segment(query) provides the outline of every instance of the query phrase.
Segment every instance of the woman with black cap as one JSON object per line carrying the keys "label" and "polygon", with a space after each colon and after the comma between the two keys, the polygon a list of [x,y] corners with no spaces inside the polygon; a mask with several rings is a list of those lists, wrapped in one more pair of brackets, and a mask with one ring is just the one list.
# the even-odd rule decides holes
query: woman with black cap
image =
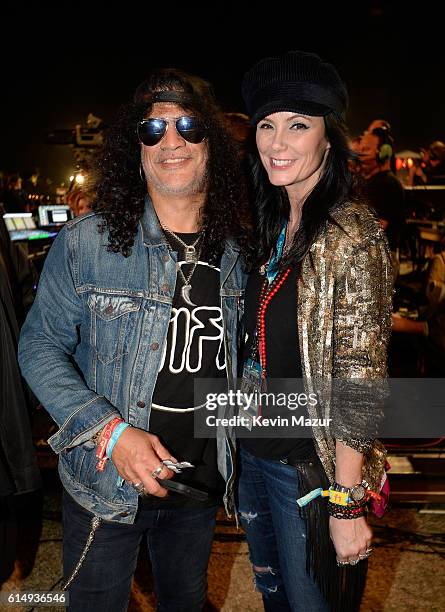
{"label": "woman with black cap", "polygon": [[245,293],[245,353],[242,390],[258,394],[281,389],[276,379],[301,379],[307,394],[306,418],[291,422],[290,403],[286,407],[288,422],[297,423],[284,438],[277,427],[267,438],[258,422],[273,413],[268,400],[253,401],[243,412],[249,427],[240,436],[238,510],[247,535],[256,582],[266,610],[358,610],[364,586],[372,534],[365,517],[369,506],[385,501],[380,493],[386,452],[374,436],[385,394],[377,383],[386,377],[386,349],[391,327],[392,276],[387,241],[374,216],[356,194],[348,165],[351,158],[344,120],[348,93],[335,68],[314,54],[298,51],[264,59],[244,75],[242,91],[257,143],[251,154],[251,173],[256,219],[256,259]]}

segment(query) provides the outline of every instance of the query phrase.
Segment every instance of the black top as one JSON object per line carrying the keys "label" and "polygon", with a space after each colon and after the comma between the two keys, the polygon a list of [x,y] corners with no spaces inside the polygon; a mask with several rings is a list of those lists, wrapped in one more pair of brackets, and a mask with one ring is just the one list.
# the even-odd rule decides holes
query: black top
{"label": "black top", "polygon": [[405,222],[406,213],[405,206],[405,196],[403,188],[400,182],[394,174],[390,171],[376,173],[366,181],[366,191],[370,204],[375,210],[379,218],[383,219],[389,223],[385,231],[389,242],[390,249],[394,251],[398,246],[400,238]]}
{"label": "black top", "polygon": [[[297,323],[297,289],[296,270],[292,269],[282,286],[269,303],[265,316],[267,373],[267,392],[282,393],[283,388],[274,383],[272,379],[301,379],[302,372]],[[312,438],[255,438],[247,437],[240,440],[241,445],[257,457],[273,459],[295,459],[308,457],[313,448]],[[246,333],[245,340],[244,361],[251,356],[252,341],[256,325],[256,317],[260,291],[265,278],[256,271],[250,275],[246,286],[244,324]],[[289,416],[289,412],[285,406],[280,414]],[[262,412],[263,417],[267,417],[267,406]]]}
{"label": "black top", "polygon": [[[153,403],[166,407],[183,409],[194,406],[194,378],[217,378],[225,376],[225,361],[220,293],[219,267],[211,266],[201,257],[190,281],[191,286],[190,299],[195,305],[186,304],[180,292],[185,283],[178,272],[167,341],[153,397]],[[174,476],[175,481],[184,483],[209,493],[209,500],[205,502],[197,501],[171,491],[164,500],[153,496],[141,498],[141,506],[149,509],[175,507],[200,507],[217,504],[224,490],[224,482],[217,469],[216,448],[216,439],[194,438],[194,411],[182,413],[163,411],[152,406],[149,427],[150,433],[155,433],[178,461],[188,461],[197,467],[184,469],[183,473]],[[178,253],[178,262],[187,279],[193,264],[186,263],[183,248],[173,237],[166,233],[171,249]],[[184,243],[191,245],[196,239],[198,234],[177,234]]]}

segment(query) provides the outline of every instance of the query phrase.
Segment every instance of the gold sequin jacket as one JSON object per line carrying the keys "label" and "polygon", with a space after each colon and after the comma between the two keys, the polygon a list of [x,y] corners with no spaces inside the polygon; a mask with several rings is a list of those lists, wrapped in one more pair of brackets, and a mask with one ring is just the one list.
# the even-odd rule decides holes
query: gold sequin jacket
{"label": "gold sequin jacket", "polygon": [[347,415],[347,426],[336,420],[332,394],[332,380],[337,379],[385,379],[387,374],[386,359],[391,327],[393,281],[389,250],[386,238],[376,219],[367,207],[358,203],[346,203],[333,214],[334,223],[330,220],[303,260],[301,276],[298,285],[297,318],[303,374],[307,390],[310,391],[320,383],[324,390],[321,403],[309,409],[309,418],[321,418],[334,417],[335,427],[313,427],[313,433],[316,450],[330,481],[334,481],[335,467],[335,438],[365,455],[364,476],[374,490],[378,489],[386,454],[384,447],[378,440],[351,435],[355,422],[359,431],[366,429],[362,421],[368,419],[377,422],[381,419],[383,402],[376,402],[374,397],[366,406],[362,395],[342,408],[342,413]]}

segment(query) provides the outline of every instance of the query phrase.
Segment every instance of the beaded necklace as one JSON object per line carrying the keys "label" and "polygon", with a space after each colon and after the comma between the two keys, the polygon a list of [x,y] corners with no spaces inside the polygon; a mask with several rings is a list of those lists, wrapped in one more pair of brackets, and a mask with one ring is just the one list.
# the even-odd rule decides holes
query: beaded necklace
{"label": "beaded necklace", "polygon": [[290,266],[288,268],[277,273],[271,283],[265,277],[261,290],[259,298],[259,302],[257,311],[256,330],[254,346],[254,350],[258,349],[258,353],[261,367],[261,378],[266,379],[266,366],[267,362],[266,349],[266,332],[265,317],[266,311],[272,299],[283,285],[291,270]]}
{"label": "beaded necklace", "polygon": [[266,377],[266,364],[267,360],[266,349],[266,332],[265,319],[266,311],[271,301],[283,284],[291,271],[291,267],[280,270],[279,265],[280,260],[285,252],[285,246],[287,235],[288,223],[286,222],[283,226],[278,237],[275,249],[268,263],[260,267],[260,274],[265,274],[265,276],[260,292],[256,318],[256,326],[255,333],[252,345],[250,362],[254,364],[258,358],[259,362],[259,368],[263,382]]}

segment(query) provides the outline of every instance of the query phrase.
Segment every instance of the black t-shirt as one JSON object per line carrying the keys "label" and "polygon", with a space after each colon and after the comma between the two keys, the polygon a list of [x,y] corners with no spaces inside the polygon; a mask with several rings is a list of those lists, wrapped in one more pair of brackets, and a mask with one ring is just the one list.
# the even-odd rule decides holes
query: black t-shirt
{"label": "black t-shirt", "polygon": [[398,246],[401,233],[404,227],[406,214],[405,203],[405,196],[403,188],[400,182],[394,174],[390,171],[376,173],[366,181],[366,191],[370,204],[375,210],[379,218],[386,220],[389,224],[385,230],[391,250],[395,250]]}
{"label": "black t-shirt", "polygon": [[[272,379],[301,379],[302,372],[297,323],[297,283],[296,270],[292,269],[285,282],[269,303],[265,316],[267,372],[267,391],[279,393],[282,389],[274,388]],[[240,440],[241,445],[254,455],[258,457],[271,459],[295,459],[308,457],[313,448],[313,442],[311,438],[302,439],[298,438],[253,438],[247,437]],[[244,360],[250,357],[255,328],[259,296],[265,277],[256,271],[250,275],[247,284],[245,296],[245,304],[244,325],[246,332],[246,340],[244,352]],[[267,416],[267,407],[263,412],[263,417]]]}
{"label": "black t-shirt", "polygon": [[[187,304],[180,292],[185,282],[178,272],[167,339],[152,401],[155,405],[180,409],[194,407],[194,378],[217,378],[225,376],[225,360],[222,317],[220,302],[220,285],[219,266],[209,265],[201,256],[190,280],[191,287],[190,298],[194,305]],[[184,469],[182,473],[174,476],[175,481],[184,483],[209,493],[209,501],[200,502],[172,492],[164,500],[153,496],[141,498],[141,504],[143,508],[201,507],[218,503],[224,490],[224,482],[217,469],[216,450],[216,439],[194,438],[194,412],[171,412],[158,409],[152,405],[149,427],[150,432],[156,434],[178,461],[188,461],[197,467]],[[165,234],[172,250],[178,252],[178,263],[187,279],[193,264],[185,263],[184,249],[172,236]],[[194,243],[199,234],[176,233],[188,246]]]}

